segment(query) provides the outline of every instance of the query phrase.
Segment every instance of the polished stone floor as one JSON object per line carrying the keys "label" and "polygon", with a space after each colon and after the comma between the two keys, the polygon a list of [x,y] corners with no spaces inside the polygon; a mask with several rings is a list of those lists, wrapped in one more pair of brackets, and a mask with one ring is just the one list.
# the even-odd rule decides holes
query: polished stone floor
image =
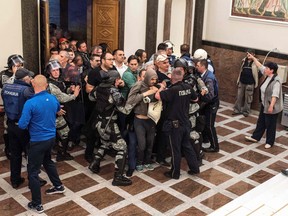
{"label": "polished stone floor", "polygon": [[[111,185],[114,167],[113,158],[107,155],[101,165],[101,171],[99,175],[93,174],[87,169],[88,163],[83,159],[84,147],[84,142],[72,152],[76,160],[57,163],[57,167],[61,178],[67,190],[64,195],[45,195],[43,191],[52,185],[48,184],[42,189],[42,198],[45,211],[42,215],[118,215],[191,215],[196,216],[207,215],[222,207],[237,198],[268,180],[276,176],[282,168],[288,168],[288,133],[280,124],[277,130],[276,146],[268,150],[264,149],[265,138],[258,143],[251,143],[244,141],[244,135],[251,135],[258,117],[254,114],[248,117],[240,116],[232,116],[232,105],[222,104],[217,114],[217,131],[221,149],[219,153],[207,153],[200,169],[201,173],[195,176],[188,176],[186,161],[182,159],[181,176],[179,180],[171,180],[163,175],[167,168],[155,165],[155,171],[146,171],[142,173],[135,172],[132,178],[134,185],[127,187],[115,187]],[[27,209],[27,204],[31,197],[26,181],[17,191],[11,187],[9,180],[9,162],[3,154],[3,143],[0,147],[0,216],[21,215],[36,215]],[[23,177],[27,178],[26,165],[26,160],[23,159]],[[39,176],[48,180],[44,170]]]}

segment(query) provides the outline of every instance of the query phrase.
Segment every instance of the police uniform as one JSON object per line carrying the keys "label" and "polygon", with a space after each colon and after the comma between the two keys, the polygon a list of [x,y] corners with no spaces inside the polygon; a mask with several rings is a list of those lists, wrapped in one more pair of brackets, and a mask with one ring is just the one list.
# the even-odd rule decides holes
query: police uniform
{"label": "police uniform", "polygon": [[[75,159],[67,152],[68,146],[68,135],[70,130],[68,125],[64,117],[62,116],[57,116],[56,121],[56,127],[57,137],[61,142],[62,148],[57,152],[56,161],[69,160]],[[74,95],[70,95],[63,92],[65,88],[63,82],[57,81],[50,78],[47,79],[47,80],[49,84],[49,89],[48,87],[49,93],[50,93],[54,95],[60,103],[64,103],[73,100],[75,100],[76,97]]]}
{"label": "police uniform", "polygon": [[[23,65],[24,61],[24,60],[21,55],[13,54],[14,55],[10,55],[7,60],[7,68],[9,68],[5,70],[0,72],[0,88],[2,89],[4,84],[7,83],[14,83],[14,79],[15,77],[13,72],[12,71],[12,67],[16,65]],[[5,145],[5,154],[8,159],[10,159],[10,158],[9,137],[7,129],[8,128],[7,123],[7,116],[5,113],[4,118],[4,132],[3,137]]]}
{"label": "police uniform", "polygon": [[[57,80],[59,79],[54,79],[51,75],[51,71],[54,69],[60,69],[60,65],[57,61],[53,60],[55,61],[51,61],[47,64],[46,71],[51,76],[47,79],[48,83],[48,91],[57,98],[58,102],[62,104],[76,99],[76,97],[72,94],[67,94],[65,93],[66,87],[64,83],[64,82]],[[70,130],[66,120],[63,116],[57,116],[56,121],[56,128],[57,138],[60,139],[62,147],[58,150],[56,158],[56,161],[71,160],[75,159],[67,152],[68,146],[68,137]]]}
{"label": "police uniform", "polygon": [[[201,121],[198,120],[203,118],[199,116],[199,112],[200,106],[196,103],[190,102],[189,107],[189,120],[191,124],[190,141],[193,148],[197,156],[198,164],[202,164],[203,151],[201,154],[202,140],[203,142],[202,132],[204,128],[205,122]],[[199,93],[202,90],[198,88],[197,79],[193,74],[187,73],[186,73],[183,79],[183,82],[191,86],[195,92]]]}
{"label": "police uniform", "polygon": [[[190,139],[191,145],[192,145],[197,156],[198,164],[202,164],[203,151],[201,151],[202,145],[202,140],[203,140],[201,131],[202,132],[206,123],[203,120],[203,116],[200,116],[199,113],[200,106],[196,103],[194,102],[190,102],[189,107],[189,118],[191,125]],[[196,92],[198,96],[202,90],[203,89],[204,89],[208,92],[207,88],[201,79],[201,78],[196,76],[194,72],[195,67],[189,54],[184,54],[181,58],[177,59],[174,64],[174,68],[179,67],[180,67],[184,68],[185,72],[183,79],[183,82],[191,86],[195,92]],[[201,80],[201,84],[199,83]]]}
{"label": "police uniform", "polygon": [[[10,159],[10,153],[9,144],[9,140],[7,128],[8,128],[7,123],[7,116],[5,112],[4,119],[4,132],[3,137],[5,145],[5,154],[8,159]],[[5,69],[7,70],[1,71],[0,76],[0,88],[2,89],[4,84],[8,82],[7,81],[13,76],[12,70],[11,72],[9,69]]]}
{"label": "police uniform", "polygon": [[[13,84],[5,83],[1,93],[4,104],[5,112],[7,116],[7,120],[9,140],[10,146],[11,156],[10,163],[11,175],[10,177],[13,188],[17,188],[24,180],[21,176],[22,156],[22,152],[26,150],[26,146],[29,142],[29,133],[27,130],[23,130],[18,127],[18,124],[25,101],[31,97],[34,93],[30,85],[21,80],[16,79]],[[19,70],[24,71],[22,70],[29,71],[23,68],[18,70],[16,73],[16,76]]]}
{"label": "police uniform", "polygon": [[122,95],[118,89],[114,85],[116,79],[121,77],[117,71],[111,70],[107,72],[109,77],[102,81],[102,83],[97,87],[96,94],[96,104],[95,108],[98,114],[98,118],[97,122],[95,126],[100,136],[101,144],[95,156],[94,161],[90,164],[89,169],[95,173],[99,173],[100,169],[100,163],[105,154],[105,151],[112,147],[116,152],[115,163],[115,173],[112,185],[123,186],[130,185],[132,184],[131,180],[123,176],[124,172],[127,152],[127,145],[125,141],[121,136],[119,128],[117,124],[117,115],[116,110],[117,106],[125,106],[125,101]]}
{"label": "police uniform", "polygon": [[190,125],[188,113],[189,113],[189,105],[191,100],[196,100],[197,96],[195,92],[191,87],[191,86],[180,81],[174,84],[168,89],[164,91],[160,92],[160,97],[162,101],[167,102],[167,118],[164,123],[163,127],[163,131],[168,132],[170,146],[172,151],[172,166],[170,171],[164,174],[167,176],[175,179],[179,179],[180,175],[181,155],[182,150],[186,159],[190,170],[189,173],[194,174],[199,173],[199,168],[195,152],[189,140],[190,134]]}
{"label": "police uniform", "polygon": [[216,78],[215,76],[211,71],[207,70],[204,74],[200,75],[203,77],[201,77],[207,87],[209,91],[209,93],[205,95],[200,97],[201,103],[201,114],[205,115],[206,123],[205,128],[203,132],[203,142],[210,142],[210,147],[205,149],[206,148],[202,149],[207,152],[218,152],[219,150],[219,145],[215,127],[215,124],[216,114],[219,107],[218,87],[218,83]]}

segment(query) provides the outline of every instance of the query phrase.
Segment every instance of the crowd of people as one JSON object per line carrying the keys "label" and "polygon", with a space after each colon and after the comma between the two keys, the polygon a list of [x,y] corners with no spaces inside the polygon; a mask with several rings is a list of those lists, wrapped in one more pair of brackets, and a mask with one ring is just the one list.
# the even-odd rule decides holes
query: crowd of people
{"label": "crowd of people", "polygon": [[[39,178],[40,168],[43,165],[53,185],[46,194],[64,193],[65,189],[60,180],[50,153],[56,152],[56,162],[75,159],[69,152],[74,146],[79,145],[81,136],[85,136],[85,158],[90,164],[88,168],[97,175],[101,170],[101,162],[107,151],[115,151],[115,172],[112,185],[119,186],[127,186],[132,184],[131,177],[135,171],[154,170],[154,163],[171,168],[168,172],[162,173],[168,178],[179,179],[182,154],[187,161],[189,175],[199,174],[204,152],[212,153],[220,150],[215,125],[216,114],[219,107],[218,83],[215,74],[215,69],[209,56],[204,49],[197,49],[191,56],[189,44],[180,45],[181,56],[177,57],[173,54],[174,44],[170,41],[165,41],[157,46],[157,50],[148,61],[148,53],[140,48],[126,59],[124,50],[118,49],[110,52],[108,46],[104,43],[91,47],[89,52],[85,41],[69,40],[63,37],[58,40],[51,40],[50,59],[41,75],[34,76],[34,73],[25,68],[25,62],[22,56],[15,54],[8,57],[7,69],[1,72],[1,85],[7,125],[4,136],[5,144],[5,153],[10,160],[11,170],[11,181],[13,188],[18,188],[25,180],[21,175],[22,153],[28,155],[28,178],[33,200],[27,206],[39,213],[43,212],[40,189],[46,182]],[[252,53],[248,53],[247,58],[243,63],[245,70],[239,77],[239,100],[235,103],[234,114],[248,115],[250,111],[251,91],[259,84],[255,74],[254,67],[260,68],[270,79],[261,88],[263,104],[255,132],[247,140],[255,142],[260,140],[266,128],[267,130],[267,143],[264,148],[270,148],[274,145],[277,115],[281,110],[282,106],[277,74],[277,63],[268,63],[264,68]],[[240,102],[245,92],[249,94],[243,108]],[[202,147],[205,142],[207,148]],[[166,160],[171,157],[171,161]]]}

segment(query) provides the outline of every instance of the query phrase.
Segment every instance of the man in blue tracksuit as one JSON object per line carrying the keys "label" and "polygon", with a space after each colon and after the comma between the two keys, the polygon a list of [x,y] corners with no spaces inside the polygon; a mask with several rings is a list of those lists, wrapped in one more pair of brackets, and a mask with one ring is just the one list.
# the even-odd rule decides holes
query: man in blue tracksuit
{"label": "man in blue tracksuit", "polygon": [[47,80],[43,75],[37,75],[32,81],[32,85],[34,89],[35,95],[25,103],[21,117],[18,123],[20,129],[28,129],[30,134],[30,145],[28,149],[28,164],[27,169],[28,171],[29,185],[32,195],[32,201],[28,203],[28,207],[36,212],[41,213],[44,211],[41,201],[41,193],[39,179],[38,175],[42,164],[43,164],[47,174],[53,185],[51,189],[46,190],[46,194],[64,193],[65,189],[58,175],[55,164],[51,159],[51,150],[55,143],[56,129],[56,114],[61,114],[60,105],[55,96],[50,94],[46,91],[47,85],[48,87]]}

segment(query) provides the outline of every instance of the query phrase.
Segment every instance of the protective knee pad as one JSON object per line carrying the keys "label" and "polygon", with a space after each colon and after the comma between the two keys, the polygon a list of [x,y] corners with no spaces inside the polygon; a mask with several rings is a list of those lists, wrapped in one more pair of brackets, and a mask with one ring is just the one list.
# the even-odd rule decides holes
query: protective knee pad
{"label": "protective knee pad", "polygon": [[117,151],[122,151],[126,153],[127,151],[127,145],[124,139],[122,138],[118,139],[115,143],[112,144],[113,149],[115,149]]}
{"label": "protective knee pad", "polygon": [[60,116],[56,118],[56,130],[58,137],[62,140],[64,140],[68,138],[68,135],[70,130],[66,121],[63,116]]}

